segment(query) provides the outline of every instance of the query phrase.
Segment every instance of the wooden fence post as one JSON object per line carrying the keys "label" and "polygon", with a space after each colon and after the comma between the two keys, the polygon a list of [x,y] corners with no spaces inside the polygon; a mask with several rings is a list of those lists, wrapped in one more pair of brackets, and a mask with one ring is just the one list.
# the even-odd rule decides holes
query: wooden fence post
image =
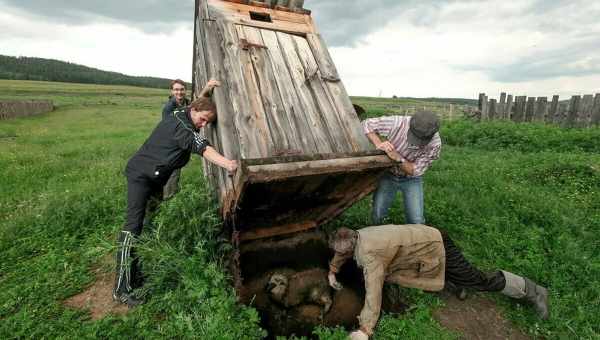
{"label": "wooden fence post", "polygon": [[549,123],[555,123],[557,122],[557,118],[559,106],[559,97],[558,95],[554,95],[552,99],[548,113],[546,117],[546,122]]}
{"label": "wooden fence post", "polygon": [[577,127],[589,127],[590,123],[591,116],[594,103],[594,98],[592,94],[588,95],[584,95],[582,99],[581,109],[578,116],[577,123]]}
{"label": "wooden fence post", "polygon": [[480,112],[480,119],[483,120],[487,119],[488,113],[488,108],[487,97],[484,92],[479,94],[479,99],[478,108]]}
{"label": "wooden fence post", "polygon": [[571,99],[569,103],[569,107],[566,118],[563,125],[566,127],[573,127],[576,125],[578,113],[580,109],[581,101],[581,97],[580,95],[576,95],[571,98]]}
{"label": "wooden fence post", "polygon": [[513,95],[508,95],[507,97],[507,101],[504,114],[503,119],[511,120],[513,105]]}
{"label": "wooden fence post", "polygon": [[515,107],[515,111],[513,117],[513,121],[518,122],[524,122],[526,103],[527,97],[525,96],[517,96],[516,98]]}
{"label": "wooden fence post", "polygon": [[526,112],[525,116],[525,120],[526,122],[530,122],[533,121],[533,117],[535,112],[535,108],[536,98],[534,97],[529,97],[527,101]]}
{"label": "wooden fence post", "polygon": [[594,105],[592,111],[591,124],[592,126],[600,124],[600,93],[599,93],[595,95]]}
{"label": "wooden fence post", "polygon": [[488,116],[491,121],[497,117],[497,100],[495,99],[491,99],[489,102],[489,112]]}
{"label": "wooden fence post", "polygon": [[534,119],[537,122],[544,122],[547,110],[547,97],[538,97],[537,100],[535,112]]}
{"label": "wooden fence post", "polygon": [[504,92],[502,92],[500,98],[500,100],[497,111],[497,115],[496,118],[499,119],[503,119],[505,118],[506,102],[506,93]]}

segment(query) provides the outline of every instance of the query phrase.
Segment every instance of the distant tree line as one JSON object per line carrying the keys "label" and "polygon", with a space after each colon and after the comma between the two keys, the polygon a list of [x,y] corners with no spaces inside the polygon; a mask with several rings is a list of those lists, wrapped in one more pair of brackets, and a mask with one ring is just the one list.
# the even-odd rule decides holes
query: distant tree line
{"label": "distant tree line", "polygon": [[156,88],[168,88],[170,83],[169,79],[150,77],[129,76],[121,73],[105,71],[81,65],[57,60],[28,57],[16,57],[0,55],[0,79],[25,80],[50,81],[62,82],[117,85],[125,85]]}

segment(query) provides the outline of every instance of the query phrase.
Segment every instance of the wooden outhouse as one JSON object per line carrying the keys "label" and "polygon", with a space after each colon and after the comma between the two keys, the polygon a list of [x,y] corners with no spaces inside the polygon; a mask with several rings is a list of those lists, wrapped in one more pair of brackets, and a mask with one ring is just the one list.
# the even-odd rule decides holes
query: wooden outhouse
{"label": "wooden outhouse", "polygon": [[302,7],[303,1],[196,0],[193,79],[193,92],[197,96],[209,78],[219,79],[223,85],[212,94],[219,114],[217,121],[205,128],[204,134],[225,157],[240,160],[240,168],[233,177],[215,166],[205,164],[205,173],[216,193],[224,220],[237,234],[242,242],[312,229],[330,220],[373,190],[378,176],[393,164],[388,157],[373,148],[363,133],[358,118],[321,35],[317,31],[309,11]]}

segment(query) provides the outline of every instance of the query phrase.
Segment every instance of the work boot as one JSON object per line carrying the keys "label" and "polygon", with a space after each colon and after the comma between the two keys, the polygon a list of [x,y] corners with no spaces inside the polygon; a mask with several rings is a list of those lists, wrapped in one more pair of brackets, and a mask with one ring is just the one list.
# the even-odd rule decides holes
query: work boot
{"label": "work boot", "polygon": [[468,296],[468,293],[465,287],[459,286],[450,281],[445,281],[444,290],[445,290],[450,293],[455,295],[457,299],[461,300],[462,301],[466,300]]}
{"label": "work boot", "polygon": [[548,307],[548,292],[546,288],[538,285],[529,279],[522,277],[506,271],[502,271],[506,282],[504,289],[502,291],[503,294],[513,298],[526,300],[532,304],[541,319],[546,320],[549,314]]}
{"label": "work boot", "polygon": [[545,320],[548,319],[549,312],[548,309],[548,290],[544,287],[538,285],[534,282],[527,278],[524,278],[526,286],[526,299],[533,305],[541,319]]}
{"label": "work boot", "polygon": [[121,231],[119,235],[119,244],[116,256],[116,273],[115,282],[112,295],[114,301],[126,304],[131,308],[143,303],[141,299],[136,298],[132,293],[133,292],[132,283],[132,273],[136,271],[132,266],[137,266],[138,261],[132,257],[133,243],[135,239],[132,233],[127,231]]}

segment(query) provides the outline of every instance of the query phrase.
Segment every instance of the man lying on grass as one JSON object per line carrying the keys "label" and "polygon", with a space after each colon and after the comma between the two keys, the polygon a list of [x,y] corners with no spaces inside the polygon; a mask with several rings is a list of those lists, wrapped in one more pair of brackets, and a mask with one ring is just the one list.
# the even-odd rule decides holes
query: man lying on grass
{"label": "man lying on grass", "polygon": [[143,302],[134,296],[131,291],[140,283],[141,274],[139,268],[139,261],[132,246],[135,238],[141,234],[144,224],[145,215],[151,210],[156,208],[162,197],[163,187],[174,170],[182,168],[189,162],[192,153],[198,154],[210,162],[226,169],[231,173],[237,169],[237,162],[226,158],[219,154],[202,135],[199,129],[216,120],[216,109],[210,98],[202,96],[191,103],[190,107],[181,110],[177,110],[160,122],[146,141],[128,162],[125,172],[127,179],[127,213],[125,226],[119,235],[119,246],[116,258],[116,277],[113,292],[113,299],[131,307]]}
{"label": "man lying on grass", "polygon": [[548,319],[548,290],[526,278],[501,270],[486,274],[471,264],[463,255],[446,233],[429,226],[414,224],[416,225],[387,225],[367,227],[356,231],[346,228],[337,229],[330,237],[330,247],[336,252],[330,264],[330,270],[328,275],[329,283],[334,289],[342,289],[336,278],[336,273],[346,260],[353,257],[363,270],[366,292],[364,305],[359,317],[360,329],[350,334],[351,339],[368,339],[372,334],[379,317],[382,298],[382,289],[385,282],[397,284],[406,287],[422,289],[428,291],[439,291],[446,287],[452,290],[467,288],[483,291],[498,291],[512,298],[523,299],[533,304],[541,319]]}

